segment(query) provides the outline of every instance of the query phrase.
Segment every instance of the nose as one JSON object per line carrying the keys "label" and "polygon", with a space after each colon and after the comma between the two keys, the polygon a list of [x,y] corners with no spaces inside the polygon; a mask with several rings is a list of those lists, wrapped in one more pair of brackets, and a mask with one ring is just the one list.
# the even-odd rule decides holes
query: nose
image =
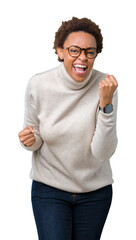
{"label": "nose", "polygon": [[83,61],[84,59],[84,61],[87,60],[87,57],[85,53],[85,50],[82,50],[81,53],[78,58]]}

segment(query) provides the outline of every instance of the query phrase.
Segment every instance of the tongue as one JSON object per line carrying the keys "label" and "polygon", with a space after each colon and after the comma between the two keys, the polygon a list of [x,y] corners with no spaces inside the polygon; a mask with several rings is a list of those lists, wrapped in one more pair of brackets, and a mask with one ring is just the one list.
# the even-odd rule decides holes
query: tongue
{"label": "tongue", "polygon": [[84,72],[84,69],[79,67],[75,67],[75,70],[78,72]]}

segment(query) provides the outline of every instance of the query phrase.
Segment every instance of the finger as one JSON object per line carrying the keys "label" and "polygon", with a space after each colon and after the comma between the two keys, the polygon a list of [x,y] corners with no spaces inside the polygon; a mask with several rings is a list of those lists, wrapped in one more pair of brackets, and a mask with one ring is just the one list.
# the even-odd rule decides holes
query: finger
{"label": "finger", "polygon": [[31,139],[31,141],[27,141],[23,143],[25,146],[31,146],[35,143],[35,139]]}
{"label": "finger", "polygon": [[107,72],[106,77],[106,78],[110,78],[110,76]]}
{"label": "finger", "polygon": [[33,136],[34,138],[34,134],[32,133],[31,133],[28,135],[20,137],[20,141],[23,142],[27,140],[32,138]]}
{"label": "finger", "polygon": [[28,135],[31,133],[31,130],[27,128],[23,130],[17,135],[20,137]]}
{"label": "finger", "polygon": [[24,146],[29,147],[30,147],[34,145],[34,143],[32,143]]}
{"label": "finger", "polygon": [[[102,85],[106,86],[104,87],[109,87],[110,85],[110,87],[114,85],[115,85],[115,80],[114,82],[113,78],[109,77],[107,77],[103,80],[102,81]],[[109,76],[110,76],[110,75],[109,74]]]}
{"label": "finger", "polygon": [[19,137],[23,135],[26,135],[32,132],[33,133],[35,133],[35,131],[32,126],[26,126],[18,135]]}
{"label": "finger", "polygon": [[24,144],[24,146],[29,147],[33,146],[35,142],[36,141],[33,142],[28,144]]}
{"label": "finger", "polygon": [[103,80],[100,82],[100,88],[105,87],[107,87],[109,84],[109,79],[107,78]]}
{"label": "finger", "polygon": [[116,79],[113,75],[110,75],[110,79],[113,81],[116,86],[118,86],[118,83]]}
{"label": "finger", "polygon": [[30,131],[34,133],[35,131],[32,126],[27,126],[23,129],[26,130],[24,129],[29,129]]}
{"label": "finger", "polygon": [[106,74],[106,78],[112,79],[111,80],[116,86],[118,86],[118,83],[116,79],[113,75]]}
{"label": "finger", "polygon": [[35,140],[35,136],[33,137],[32,138],[27,140],[23,142],[24,145],[29,146],[34,144],[36,139]]}
{"label": "finger", "polygon": [[23,145],[27,147],[30,147],[34,145],[35,141],[28,143],[24,143]]}
{"label": "finger", "polygon": [[106,78],[105,81],[106,82],[108,87],[110,86],[110,87],[114,86],[114,83],[112,79],[110,78]]}
{"label": "finger", "polygon": [[35,131],[32,126],[29,126],[30,131],[33,133],[35,133]]}

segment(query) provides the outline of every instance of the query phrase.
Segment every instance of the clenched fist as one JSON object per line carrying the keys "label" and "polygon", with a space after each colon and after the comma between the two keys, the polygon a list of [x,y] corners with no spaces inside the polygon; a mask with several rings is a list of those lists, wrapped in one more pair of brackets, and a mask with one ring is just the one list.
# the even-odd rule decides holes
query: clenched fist
{"label": "clenched fist", "polygon": [[112,75],[107,74],[105,79],[100,82],[99,87],[99,104],[101,108],[103,108],[108,104],[112,104],[112,98],[115,91],[118,86],[118,83],[114,76]]}
{"label": "clenched fist", "polygon": [[25,146],[30,147],[35,143],[36,139],[34,135],[34,129],[30,126],[28,126],[25,128],[20,132],[19,132],[18,136],[20,140]]}

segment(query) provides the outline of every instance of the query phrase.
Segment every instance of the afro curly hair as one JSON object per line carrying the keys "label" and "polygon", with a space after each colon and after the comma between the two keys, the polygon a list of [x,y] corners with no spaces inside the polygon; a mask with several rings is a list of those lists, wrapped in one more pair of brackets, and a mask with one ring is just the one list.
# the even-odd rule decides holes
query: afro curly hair
{"label": "afro curly hair", "polygon": [[[101,32],[101,30],[98,25],[89,19],[88,18],[84,18],[78,19],[80,18],[73,17],[72,19],[68,21],[62,22],[62,24],[58,30],[55,34],[55,38],[54,45],[53,49],[55,49],[55,53],[57,54],[57,48],[63,48],[64,43],[69,34],[73,32],[83,31],[89,33],[95,37],[97,45],[97,53],[99,53],[102,51],[103,45],[103,38]],[[58,61],[62,62],[65,60],[60,59],[58,55]]]}

